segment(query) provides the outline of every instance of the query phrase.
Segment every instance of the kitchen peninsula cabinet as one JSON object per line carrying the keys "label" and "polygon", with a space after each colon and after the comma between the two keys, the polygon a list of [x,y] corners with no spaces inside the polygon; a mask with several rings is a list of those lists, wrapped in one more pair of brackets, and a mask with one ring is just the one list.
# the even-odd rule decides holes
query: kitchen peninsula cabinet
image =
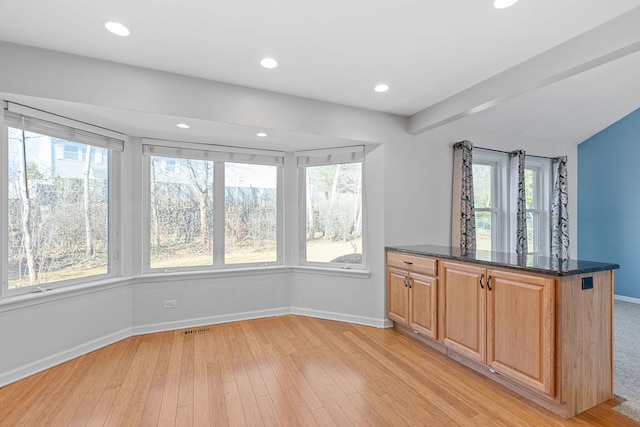
{"label": "kitchen peninsula cabinet", "polygon": [[[613,397],[613,335],[612,331],[613,289],[613,271],[619,265],[575,260],[559,260],[537,256],[518,257],[513,254],[482,252],[462,253],[461,249],[438,246],[422,245],[387,248],[388,317],[393,320],[396,329],[443,353],[561,416],[569,418]],[[426,306],[431,306],[430,314],[436,318],[426,323],[431,327],[426,331],[416,328],[412,318],[412,309],[425,319],[422,304],[410,303],[418,275],[414,266],[425,262],[431,266],[429,280],[433,282]],[[393,311],[400,305],[404,311],[400,317]],[[402,299],[404,305],[395,304]]]}

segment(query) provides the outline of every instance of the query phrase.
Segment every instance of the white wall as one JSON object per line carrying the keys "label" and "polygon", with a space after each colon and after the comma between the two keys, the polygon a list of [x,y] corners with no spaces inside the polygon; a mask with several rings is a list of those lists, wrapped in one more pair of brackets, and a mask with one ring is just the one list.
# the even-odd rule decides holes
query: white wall
{"label": "white wall", "polygon": [[0,387],[21,378],[127,337],[131,335],[132,315],[133,314],[131,288],[127,280],[98,289],[88,289],[74,291],[64,290],[54,290],[41,295],[29,294],[9,304],[3,302],[0,307]]}
{"label": "white wall", "polygon": [[[300,268],[282,268],[239,275],[225,273],[141,276],[142,248],[142,212],[140,135],[133,135],[125,151],[122,222],[123,228],[122,256],[124,281],[117,286],[96,288],[90,291],[54,291],[49,295],[30,295],[17,300],[0,302],[0,386],[4,384],[110,342],[134,334],[291,312],[379,326],[387,325],[385,310],[384,246],[428,243],[445,245],[449,243],[451,205],[452,143],[469,138],[477,146],[500,149],[523,148],[532,154],[551,156],[569,154],[570,194],[576,194],[576,146],[519,140],[517,145],[511,135],[466,129],[463,120],[421,135],[413,136],[405,132],[406,120],[395,116],[212,82],[0,42],[1,63],[13,65],[0,68],[0,92],[63,100],[134,111],[143,111],[253,126],[262,126],[317,135],[354,139],[369,144],[365,163],[368,275],[328,274]],[[285,172],[286,262],[295,266],[298,254],[295,168],[286,168]],[[570,199],[571,237],[575,239],[576,202]],[[178,300],[178,309],[165,310],[162,303],[168,299]],[[291,165],[293,157],[288,153],[286,162]],[[576,244],[570,248],[574,257]]]}
{"label": "white wall", "polygon": [[[450,237],[452,172],[453,153],[450,141],[428,140],[425,137],[406,136],[385,145],[385,178],[384,183],[385,199],[384,203],[385,215],[385,242],[387,246],[422,244],[448,245]],[[459,139],[466,139],[462,134]]]}
{"label": "white wall", "polygon": [[[163,278],[158,276],[138,278],[132,287],[133,325],[133,334],[138,334],[253,318],[281,315],[289,313],[290,295],[286,269],[279,268],[272,271],[263,269],[241,274],[236,273],[201,275],[169,275]],[[164,300],[177,300],[178,307],[174,309],[164,309]]]}

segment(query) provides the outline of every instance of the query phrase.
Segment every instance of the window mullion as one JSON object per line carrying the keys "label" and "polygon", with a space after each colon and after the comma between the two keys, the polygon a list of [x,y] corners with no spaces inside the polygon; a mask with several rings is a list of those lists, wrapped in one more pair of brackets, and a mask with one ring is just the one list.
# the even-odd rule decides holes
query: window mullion
{"label": "window mullion", "polygon": [[[4,125],[4,115],[0,113],[0,129],[2,129],[2,149],[0,153],[0,180],[3,184],[0,189],[0,198],[4,201],[8,201],[8,129]],[[2,230],[0,236],[4,236],[0,239],[0,243],[5,248],[0,253],[5,254],[8,249],[9,242],[8,227],[8,209],[7,204],[3,201],[3,207],[0,211],[0,226]],[[0,276],[1,282],[0,297],[6,294],[8,290],[8,256],[2,256],[0,260]]]}
{"label": "window mullion", "polygon": [[284,166],[282,166],[277,168],[277,191],[276,195],[277,199],[276,206],[276,236],[277,264],[284,264],[284,215],[284,195],[285,191],[284,186]]}
{"label": "window mullion", "polygon": [[217,160],[214,164],[214,176],[213,183],[214,187],[213,196],[213,263],[214,267],[220,267],[224,266],[225,243],[225,163]]}

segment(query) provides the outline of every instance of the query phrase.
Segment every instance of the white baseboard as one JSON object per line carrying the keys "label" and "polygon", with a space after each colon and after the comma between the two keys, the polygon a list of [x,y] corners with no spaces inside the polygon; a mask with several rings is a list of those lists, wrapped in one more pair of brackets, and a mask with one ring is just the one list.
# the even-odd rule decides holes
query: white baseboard
{"label": "white baseboard", "polygon": [[332,320],[381,328],[387,328],[392,327],[392,322],[388,319],[380,319],[376,318],[352,315],[340,313],[316,310],[298,307],[290,307],[290,313],[293,314],[324,319],[328,320]]}
{"label": "white baseboard", "polygon": [[125,329],[105,336],[41,359],[7,372],[0,373],[0,388],[4,386],[68,361],[127,338],[131,336],[131,329]]}
{"label": "white baseboard", "polygon": [[640,304],[640,298],[636,298],[619,295],[615,295],[614,293],[614,300],[626,301],[627,302],[638,304]]}
{"label": "white baseboard", "polygon": [[151,333],[162,332],[209,325],[261,318],[280,316],[291,313],[288,307],[286,308],[281,308],[238,313],[224,315],[210,316],[170,322],[166,322],[137,326],[133,328],[132,335],[141,335]]}

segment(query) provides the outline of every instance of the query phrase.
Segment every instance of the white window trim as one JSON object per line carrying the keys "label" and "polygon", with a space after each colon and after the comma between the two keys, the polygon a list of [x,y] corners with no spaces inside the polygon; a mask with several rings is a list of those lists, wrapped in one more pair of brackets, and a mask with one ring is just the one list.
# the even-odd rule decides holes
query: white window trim
{"label": "white window trim", "polygon": [[8,210],[6,206],[8,199],[8,133],[5,129],[4,110],[0,116],[0,127],[2,147],[0,151],[0,182],[4,183],[0,187],[0,197],[3,202],[2,205],[4,206],[0,211],[0,226],[2,229],[0,236],[7,236],[0,239],[0,245],[2,245],[0,261],[0,276],[1,282],[0,295],[0,299],[6,295],[8,290],[8,238],[7,233],[8,227]]}
{"label": "white window trim", "polygon": [[[159,274],[199,272],[204,272],[218,270],[243,270],[249,268],[271,268],[284,265],[284,181],[283,176],[284,152],[268,150],[237,149],[230,147],[215,145],[180,142],[143,138],[143,214],[144,218],[143,243],[143,274]],[[150,185],[150,160],[152,156],[166,157],[213,161],[213,195],[212,206],[214,214],[212,260],[211,264],[206,265],[165,268],[152,268],[150,264],[150,214],[151,210],[150,203],[151,190]],[[277,171],[276,228],[276,260],[267,262],[234,263],[230,264],[225,264],[225,217],[224,213],[225,175],[225,162],[275,166]]]}
{"label": "white window trim", "polygon": [[473,148],[473,164],[491,165],[493,174],[492,181],[492,214],[492,225],[497,225],[492,227],[492,250],[499,252],[509,252],[509,229],[501,226],[508,220],[508,191],[502,191],[503,188],[506,189],[508,178],[507,168],[509,159],[508,154]]}
{"label": "white window trim", "polygon": [[[349,147],[340,147],[331,149],[300,151],[295,153],[298,172],[298,209],[299,215],[298,234],[299,238],[298,245],[298,267],[317,271],[324,270],[329,271],[334,270],[351,271],[368,271],[367,254],[367,234],[368,227],[367,220],[365,150],[365,146],[353,146]],[[306,260],[306,222],[307,208],[306,185],[306,167],[342,164],[347,163],[362,163],[361,175],[362,231],[362,264],[355,264],[328,262],[315,262]]]}
{"label": "white window trim", "polygon": [[[31,293],[41,293],[62,288],[89,285],[116,278],[122,274],[122,266],[120,261],[121,235],[121,210],[122,198],[121,186],[122,152],[126,136],[109,130],[48,113],[11,103],[7,103],[6,110],[12,113],[25,115],[32,114],[32,118],[46,121],[55,126],[68,127],[94,133],[107,139],[104,143],[98,142],[92,144],[81,142],[83,144],[109,149],[109,212],[108,216],[109,226],[107,273],[76,278],[9,289],[8,270],[7,237],[2,238],[0,242],[2,246],[0,264],[2,284],[0,290],[0,298],[9,298]],[[5,122],[4,109],[0,115],[0,127],[2,134],[2,148],[0,152],[0,173],[4,184],[0,190],[0,197],[4,200],[8,200],[8,132],[4,129],[10,124]],[[8,222],[8,213],[6,205],[0,211],[1,225],[3,229],[2,236],[7,236]]]}
{"label": "white window trim", "polygon": [[[284,191],[283,168],[282,164],[277,165],[273,165],[261,163],[253,163],[258,165],[276,166],[276,259],[275,261],[225,264],[224,258],[226,253],[225,225],[224,204],[225,197],[220,197],[217,201],[215,197],[216,191],[224,196],[226,187],[225,178],[225,162],[216,162],[214,165],[214,174],[217,173],[214,177],[214,209],[220,205],[218,212],[223,213],[220,215],[214,215],[214,253],[215,251],[215,242],[220,240],[219,251],[214,258],[214,268],[219,269],[238,269],[256,267],[262,267],[267,268],[277,266],[282,266],[284,263],[284,197]],[[231,163],[247,163],[240,161],[228,161]],[[218,182],[221,188],[216,185]]]}
{"label": "white window trim", "polygon": [[[492,195],[498,195],[497,206],[491,210],[496,212],[496,230],[492,230],[492,247],[494,251],[515,253],[511,237],[515,235],[515,226],[511,220],[509,197],[511,195],[508,169],[510,160],[508,153],[478,148],[473,148],[473,163],[489,165],[495,168],[493,182]],[[538,181],[534,190],[540,204],[537,209],[539,213],[538,244],[538,251],[529,254],[548,256],[550,251],[550,227],[551,163],[550,159],[534,156],[525,156],[525,169],[536,169]]]}
{"label": "white window trim", "polygon": [[534,209],[528,209],[527,211],[535,210],[539,213],[538,236],[538,248],[529,254],[546,256],[550,256],[550,219],[551,175],[551,160],[549,159],[532,156],[527,156],[525,160],[525,169],[532,169],[536,171],[537,179],[534,189],[534,199],[538,201],[539,205]]}

